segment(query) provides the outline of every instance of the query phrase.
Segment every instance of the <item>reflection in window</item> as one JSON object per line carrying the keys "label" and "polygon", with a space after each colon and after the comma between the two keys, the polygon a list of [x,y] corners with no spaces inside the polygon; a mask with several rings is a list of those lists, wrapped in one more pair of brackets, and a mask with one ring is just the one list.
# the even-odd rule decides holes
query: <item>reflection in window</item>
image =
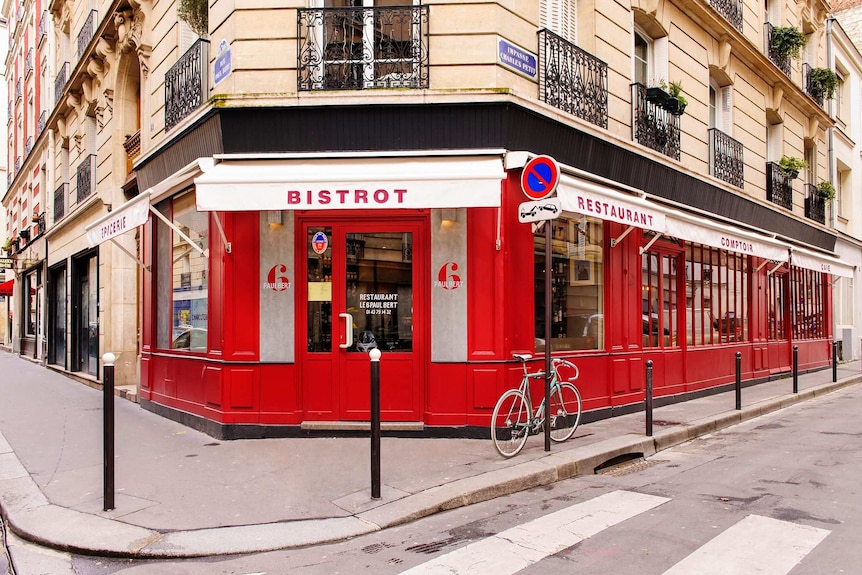
{"label": "reflection in window", "polygon": [[790,274],[791,305],[792,327],[793,331],[792,338],[796,340],[823,338],[826,334],[824,303],[823,274],[816,271],[793,267]]}
{"label": "reflection in window", "polygon": [[[159,275],[157,288],[160,318],[170,310],[169,328],[164,321],[159,321],[159,330],[169,329],[171,349],[199,352],[205,352],[207,348],[208,304],[208,261],[201,251],[208,251],[209,213],[196,211],[194,192],[188,192],[161,203],[158,209],[169,218],[177,229],[191,240],[191,245],[177,232],[159,221],[157,235],[157,254]],[[160,333],[158,343],[159,347],[165,347],[164,335]]]}
{"label": "reflection in window", "polygon": [[748,257],[742,255],[697,244],[689,244],[686,248],[685,276],[686,284],[686,331],[687,343],[691,345],[707,345],[748,340],[747,301],[748,269]]}
{"label": "reflection in window", "polygon": [[677,334],[678,316],[677,281],[677,259],[675,254],[663,254],[656,251],[647,251],[642,256],[642,330],[644,347],[674,347],[679,345]]}
{"label": "reflection in window", "polygon": [[[551,351],[603,349],[605,336],[604,323],[603,252],[603,229],[601,220],[584,216],[573,215],[547,222],[552,228],[552,268]],[[544,228],[534,233],[535,331],[535,351],[545,351],[545,233]]]}
{"label": "reflection in window", "polygon": [[783,340],[787,338],[785,317],[786,305],[785,287],[787,274],[785,269],[777,271],[768,275],[767,291],[768,319],[767,333],[769,341]]}
{"label": "reflection in window", "polygon": [[36,336],[37,312],[37,306],[38,296],[37,292],[38,284],[38,278],[37,271],[33,271],[25,276],[24,288],[25,306],[27,312],[25,320],[25,336]]}

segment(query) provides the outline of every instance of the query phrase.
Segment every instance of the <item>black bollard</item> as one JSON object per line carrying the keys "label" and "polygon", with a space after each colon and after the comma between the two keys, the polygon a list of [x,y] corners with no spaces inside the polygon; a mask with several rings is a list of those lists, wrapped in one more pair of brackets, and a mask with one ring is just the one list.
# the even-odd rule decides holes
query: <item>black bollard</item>
{"label": "black bollard", "polygon": [[838,341],[832,341],[832,381],[837,383],[837,361]]}
{"label": "black bollard", "polygon": [[798,346],[794,344],[793,349],[793,383],[793,392],[794,394],[798,393]]}
{"label": "black bollard", "polygon": [[115,355],[109,352],[102,356],[104,366],[103,375],[103,453],[104,457],[103,464],[103,510],[108,511],[115,508],[114,498],[115,494],[114,449],[115,430],[114,418],[114,367]]}
{"label": "black bollard", "polygon": [[646,435],[651,437],[653,434],[653,360],[646,360],[646,386],[645,401],[646,423]]}
{"label": "black bollard", "polygon": [[381,353],[379,349],[372,349],[369,353],[370,360],[371,380],[370,384],[371,394],[370,398],[371,440],[371,499],[381,499],[381,463],[380,448],[381,440],[380,417],[380,360]]}
{"label": "black bollard", "polygon": [[742,352],[736,352],[735,385],[735,406],[736,410],[742,410],[741,385],[741,368]]}

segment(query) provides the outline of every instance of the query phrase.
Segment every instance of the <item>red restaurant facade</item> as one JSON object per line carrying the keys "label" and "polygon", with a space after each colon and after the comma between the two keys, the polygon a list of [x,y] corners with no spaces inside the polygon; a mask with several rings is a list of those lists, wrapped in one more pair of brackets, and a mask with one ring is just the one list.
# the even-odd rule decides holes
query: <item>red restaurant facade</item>
{"label": "red restaurant facade", "polygon": [[[222,438],[278,436],[346,426],[369,419],[369,349],[381,349],[382,418],[409,430],[481,433],[501,392],[519,382],[520,368],[512,353],[544,354],[544,231],[518,221],[521,170],[533,153],[495,149],[455,151],[214,156],[197,160],[130,202],[138,215],[120,223],[126,212],[122,207],[90,227],[102,240],[142,223],[143,306],[140,394],[142,406]],[[682,398],[711,391],[733,382],[736,352],[741,352],[744,380],[764,380],[790,369],[793,346],[798,346],[800,370],[817,369],[829,365],[832,337],[830,282],[834,276],[851,275],[854,269],[826,254],[612,181],[564,164],[558,192],[564,215],[552,222],[552,354],[573,359],[580,369],[579,385],[589,419],[636,408],[643,401],[645,360],[653,359],[655,395]],[[148,202],[149,214],[141,216],[140,205]]]}

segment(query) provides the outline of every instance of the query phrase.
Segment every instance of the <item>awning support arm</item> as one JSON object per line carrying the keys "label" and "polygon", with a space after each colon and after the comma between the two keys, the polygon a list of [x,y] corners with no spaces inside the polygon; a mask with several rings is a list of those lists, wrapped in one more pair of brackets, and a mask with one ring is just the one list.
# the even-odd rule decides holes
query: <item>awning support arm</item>
{"label": "awning support arm", "polygon": [[204,257],[209,258],[209,250],[204,250],[179,229],[175,224],[169,220],[160,212],[151,205],[150,207],[150,211],[166,224],[170,228],[174,231],[189,245]]}
{"label": "awning support arm", "polygon": [[772,274],[778,269],[784,265],[784,262],[779,262],[778,264],[767,272],[767,276]]}
{"label": "awning support arm", "polygon": [[219,217],[218,212],[211,212],[214,218],[219,232],[227,253],[231,253],[232,248],[232,244],[228,241]]}
{"label": "awning support arm", "polygon": [[619,244],[634,228],[634,226],[628,226],[624,232],[620,236],[616,238],[612,238],[610,243],[612,248]]}
{"label": "awning support arm", "polygon": [[769,263],[772,262],[774,262],[774,260],[767,260],[769,259],[762,261],[760,265],[755,268],[755,272],[758,272]]}
{"label": "awning support arm", "polygon": [[151,266],[143,263],[137,256],[133,254],[123,246],[114,238],[110,238],[110,241],[119,249],[124,253],[134,260],[144,269],[150,272]]}
{"label": "awning support arm", "polygon": [[639,252],[642,256],[661,236],[661,234],[656,233],[652,239],[644,246],[640,248],[639,247]]}

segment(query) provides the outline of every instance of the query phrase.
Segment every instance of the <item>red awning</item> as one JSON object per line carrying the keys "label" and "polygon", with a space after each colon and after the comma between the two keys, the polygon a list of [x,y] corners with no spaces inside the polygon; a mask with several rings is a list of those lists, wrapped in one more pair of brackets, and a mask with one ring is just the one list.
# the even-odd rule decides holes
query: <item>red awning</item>
{"label": "red awning", "polygon": [[11,296],[13,291],[14,278],[0,284],[0,296]]}

